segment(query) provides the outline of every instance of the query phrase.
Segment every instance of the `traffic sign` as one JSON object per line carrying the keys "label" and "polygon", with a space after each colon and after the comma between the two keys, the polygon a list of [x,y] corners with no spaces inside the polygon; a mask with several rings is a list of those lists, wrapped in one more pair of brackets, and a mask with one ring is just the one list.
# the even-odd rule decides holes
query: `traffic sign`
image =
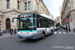
{"label": "traffic sign", "polygon": [[1,23],[0,25],[1,27]]}
{"label": "traffic sign", "polygon": [[70,22],[70,19],[66,20],[69,22]]}

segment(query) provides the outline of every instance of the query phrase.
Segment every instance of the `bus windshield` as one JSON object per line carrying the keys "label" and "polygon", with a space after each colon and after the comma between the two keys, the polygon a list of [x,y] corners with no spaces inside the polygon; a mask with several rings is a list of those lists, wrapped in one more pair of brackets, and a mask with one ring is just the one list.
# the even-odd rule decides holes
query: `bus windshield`
{"label": "bus windshield", "polygon": [[19,29],[24,30],[35,30],[36,29],[35,24],[35,19],[32,18],[34,17],[27,17],[25,18],[20,18],[19,25]]}

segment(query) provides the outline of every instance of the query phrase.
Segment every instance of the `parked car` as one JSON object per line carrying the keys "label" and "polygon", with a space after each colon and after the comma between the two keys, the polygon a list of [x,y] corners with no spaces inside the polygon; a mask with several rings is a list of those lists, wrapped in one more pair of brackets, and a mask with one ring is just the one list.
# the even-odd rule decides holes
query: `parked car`
{"label": "parked car", "polygon": [[54,30],[57,31],[60,27],[61,26],[56,27],[55,25]]}

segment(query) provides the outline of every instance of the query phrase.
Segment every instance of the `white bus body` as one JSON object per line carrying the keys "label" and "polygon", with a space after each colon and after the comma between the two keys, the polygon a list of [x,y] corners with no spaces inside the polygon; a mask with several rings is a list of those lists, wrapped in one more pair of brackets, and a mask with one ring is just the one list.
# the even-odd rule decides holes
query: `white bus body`
{"label": "white bus body", "polygon": [[[27,13],[27,14],[21,14],[21,15],[20,14],[18,18],[16,18],[18,20],[18,31],[17,32],[18,33],[18,37],[23,39],[38,39],[38,38],[41,38],[41,37],[44,38],[46,35],[53,34],[54,31],[54,21],[50,19],[49,17],[46,17],[36,13]],[[29,21],[28,21],[29,18]],[[27,16],[26,15],[27,15]],[[26,17],[25,17],[26,16]],[[28,17],[29,16],[29,17]],[[13,18],[14,19],[14,18]],[[29,24],[28,23],[29,23]],[[28,24],[28,25],[27,25]]]}

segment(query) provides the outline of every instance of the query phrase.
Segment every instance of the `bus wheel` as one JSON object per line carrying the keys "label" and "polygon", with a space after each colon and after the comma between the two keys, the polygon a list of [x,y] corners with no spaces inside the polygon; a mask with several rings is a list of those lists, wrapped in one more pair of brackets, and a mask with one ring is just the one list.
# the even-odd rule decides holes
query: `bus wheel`
{"label": "bus wheel", "polygon": [[51,32],[51,35],[55,34],[54,33],[53,29]]}
{"label": "bus wheel", "polygon": [[42,34],[42,38],[45,38],[45,34],[43,32]]}

